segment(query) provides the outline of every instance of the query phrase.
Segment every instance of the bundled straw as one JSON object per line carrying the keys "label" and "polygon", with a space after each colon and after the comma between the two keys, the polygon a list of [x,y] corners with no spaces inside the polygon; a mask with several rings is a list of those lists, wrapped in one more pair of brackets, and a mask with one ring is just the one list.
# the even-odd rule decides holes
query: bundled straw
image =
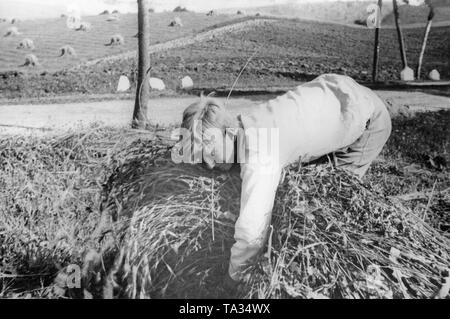
{"label": "bundled straw", "polygon": [[150,159],[143,163],[142,158],[138,161],[132,161],[126,164],[127,169],[118,171],[108,198],[108,209],[119,221],[116,225],[119,238],[124,238],[118,245],[120,248],[113,268],[110,272],[110,279],[117,289],[116,296],[136,298],[161,297],[205,297],[218,296],[224,292],[217,289],[227,265],[229,250],[232,243],[234,217],[239,208],[240,181],[238,172],[221,173],[211,172],[195,165],[176,165],[169,159],[160,159],[153,163]]}
{"label": "bundled straw", "polygon": [[274,210],[275,214],[273,237],[267,253],[262,257],[258,266],[249,271],[249,284],[251,288],[248,296],[266,298],[420,298],[443,297],[441,280],[449,276],[448,271],[450,264],[450,248],[448,239],[441,236],[408,209],[383,197],[369,186],[343,172],[334,171],[329,168],[304,168],[299,172],[292,170],[288,171],[285,182],[280,186]]}
{"label": "bundled straw", "polygon": [[[267,298],[419,298],[446,297],[446,289],[440,282],[447,277],[450,264],[450,242],[418,218],[408,209],[378,193],[370,186],[344,172],[325,166],[310,166],[299,169],[295,167],[289,168],[277,194],[274,210],[273,226],[266,254],[262,256],[254,266],[248,269],[246,284],[240,296]],[[141,298],[228,297],[221,284],[229,261],[229,250],[233,242],[234,222],[239,211],[240,183],[238,167],[227,173],[207,171],[197,165],[176,165],[169,158],[168,150],[158,151],[157,142],[150,145],[137,145],[129,150],[128,160],[111,175],[106,191],[105,212],[115,217],[115,243],[112,248],[114,263],[106,267],[103,292],[108,291],[107,296]]]}

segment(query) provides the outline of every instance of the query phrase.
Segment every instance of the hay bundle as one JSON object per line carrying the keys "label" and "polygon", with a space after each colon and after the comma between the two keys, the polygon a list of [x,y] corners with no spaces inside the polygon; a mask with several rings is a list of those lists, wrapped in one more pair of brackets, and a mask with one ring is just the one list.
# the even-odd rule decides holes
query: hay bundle
{"label": "hay bundle", "polygon": [[123,36],[119,34],[117,34],[112,36],[109,43],[104,45],[109,46],[116,46],[123,45],[125,41],[124,40]]}
{"label": "hay bundle", "polygon": [[10,37],[20,35],[21,33],[19,32],[17,27],[10,27],[10,29],[9,27],[4,35],[4,37]]}
{"label": "hay bundle", "polygon": [[106,21],[110,22],[119,21],[120,19],[119,15],[117,14],[113,14],[109,16]]}
{"label": "hay bundle", "polygon": [[174,8],[173,12],[188,12],[187,8],[185,7],[178,6]]}
{"label": "hay bundle", "polygon": [[179,17],[175,17],[173,21],[170,22],[169,26],[172,27],[182,27],[183,25],[181,19]]}
{"label": "hay bundle", "polygon": [[24,66],[35,67],[40,65],[38,58],[33,54],[28,54],[30,55],[26,55],[24,64],[22,65]]}
{"label": "hay bundle", "polygon": [[98,15],[109,15],[110,14],[109,10],[105,10]]}
{"label": "hay bundle", "polygon": [[32,50],[36,49],[35,48],[35,46],[33,40],[27,38],[25,39],[24,39],[18,44],[17,49]]}
{"label": "hay bundle", "polygon": [[107,280],[105,286],[115,286],[114,296],[135,298],[196,296],[200,297],[219,296],[224,293],[218,288],[227,265],[228,253],[232,243],[233,227],[233,213],[238,212],[240,190],[239,171],[224,173],[213,172],[196,165],[176,165],[168,157],[167,148],[161,148],[155,144],[149,147],[141,142],[126,150],[127,158],[124,165],[117,168],[106,187],[105,210],[116,219],[115,230],[118,241],[114,247],[121,247],[115,254],[115,263],[109,267]]}
{"label": "hay bundle", "polygon": [[389,200],[375,191],[370,185],[366,185],[344,172],[333,171],[329,168],[305,168],[300,174],[295,170],[290,170],[279,190],[274,210],[275,214],[272,237],[267,252],[260,260],[258,265],[248,271],[248,284],[251,288],[247,296],[266,298],[422,298],[445,297],[448,293],[441,280],[449,277],[450,257],[450,241],[442,236],[401,204]]}
{"label": "hay bundle", "polygon": [[155,90],[162,91],[166,89],[166,85],[165,85],[164,81],[158,78],[152,77],[150,77],[148,81],[151,89]]}
{"label": "hay bundle", "polygon": [[[446,271],[450,264],[450,243],[400,204],[391,201],[348,174],[328,167],[312,166],[300,169],[290,167],[277,193],[274,209],[273,229],[267,254],[248,270],[246,285],[240,296],[252,297],[357,298],[428,298],[440,293],[442,276],[449,276]],[[163,160],[156,144],[149,146],[138,145],[127,151],[129,155],[125,165],[118,167],[105,188],[106,199],[104,203],[105,211],[115,217],[116,249],[112,252],[115,262],[107,266],[103,291],[110,291],[109,296],[138,298],[159,297],[169,298],[228,297],[220,283],[227,268],[230,248],[233,242],[234,222],[239,210],[240,185],[239,170],[235,169],[227,173],[207,171],[198,166],[173,164],[166,154]]]}
{"label": "hay bundle", "polygon": [[238,10],[237,13],[237,15],[241,15],[244,13],[240,10]]}
{"label": "hay bundle", "polygon": [[91,28],[91,24],[88,22],[81,22],[79,26],[74,30],[79,31],[85,31],[85,32],[90,30]]}
{"label": "hay bundle", "polygon": [[64,45],[64,46],[60,48],[60,57],[67,56],[76,56],[76,52],[74,48],[68,45]]}

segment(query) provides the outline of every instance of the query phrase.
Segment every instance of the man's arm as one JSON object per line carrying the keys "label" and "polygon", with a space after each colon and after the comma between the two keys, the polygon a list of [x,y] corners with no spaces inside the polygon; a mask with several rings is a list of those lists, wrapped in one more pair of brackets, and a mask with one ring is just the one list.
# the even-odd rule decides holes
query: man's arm
{"label": "man's arm", "polygon": [[241,167],[242,186],[240,215],[235,225],[235,233],[234,237],[236,241],[232,247],[229,268],[229,274],[232,279],[237,281],[241,279],[242,272],[253,260],[264,246],[271,220],[272,212],[275,196],[281,173],[281,167],[272,165],[258,165],[243,164]]}

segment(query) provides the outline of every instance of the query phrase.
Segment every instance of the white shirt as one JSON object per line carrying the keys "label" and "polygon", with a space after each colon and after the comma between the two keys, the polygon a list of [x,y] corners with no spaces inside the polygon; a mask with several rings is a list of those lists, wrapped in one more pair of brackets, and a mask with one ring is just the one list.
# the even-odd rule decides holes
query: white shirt
{"label": "white shirt", "polygon": [[[249,115],[241,117],[247,140],[245,146],[248,156],[241,165],[241,174],[242,184],[240,214],[235,226],[235,243],[231,249],[229,272],[233,279],[238,280],[243,269],[264,245],[270,224],[275,195],[283,167],[300,159],[305,163],[352,144],[363,134],[367,122],[374,112],[374,93],[345,75],[325,74],[279,97],[256,106]],[[248,141],[262,137],[265,128],[277,130],[273,153],[262,151],[259,145]]]}

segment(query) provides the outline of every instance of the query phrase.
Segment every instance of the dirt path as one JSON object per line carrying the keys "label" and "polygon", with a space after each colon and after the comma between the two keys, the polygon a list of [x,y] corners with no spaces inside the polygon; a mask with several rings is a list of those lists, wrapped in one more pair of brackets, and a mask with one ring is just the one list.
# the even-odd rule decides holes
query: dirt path
{"label": "dirt path", "polygon": [[[128,126],[130,122],[134,104],[134,100],[109,101],[82,103],[27,105],[0,105],[0,134],[30,134],[34,135],[49,134],[59,134],[68,130],[74,130],[97,124],[117,127]],[[426,111],[434,111],[442,109],[450,110],[450,98],[418,92],[376,91],[385,100],[393,116],[401,114],[409,116],[415,112]],[[152,99],[149,104],[149,116],[153,124],[158,124],[162,126],[179,124],[182,112],[187,106],[198,99],[194,97],[183,97],[181,98],[162,98]],[[228,106],[232,114],[247,113],[255,105],[260,102],[274,97],[274,95],[266,95],[262,96],[252,96],[229,99]]]}

